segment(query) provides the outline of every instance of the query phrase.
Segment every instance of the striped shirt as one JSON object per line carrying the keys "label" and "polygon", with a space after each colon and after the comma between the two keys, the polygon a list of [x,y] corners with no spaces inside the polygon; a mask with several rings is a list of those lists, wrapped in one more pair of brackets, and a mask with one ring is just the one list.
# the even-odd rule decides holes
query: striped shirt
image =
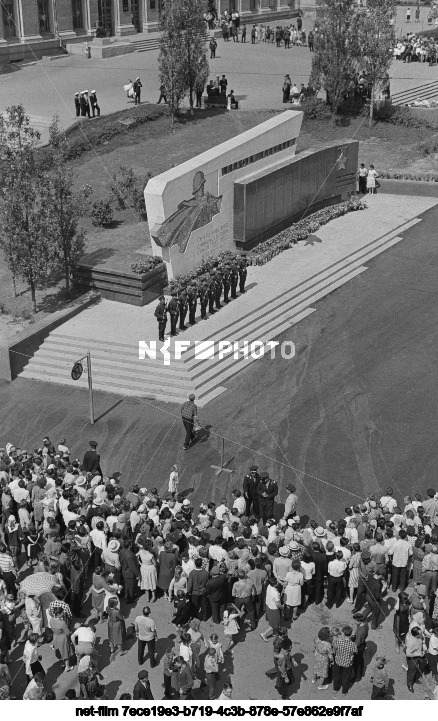
{"label": "striped shirt", "polygon": [[0,570],[2,573],[6,573],[10,572],[14,570],[14,564],[12,558],[9,554],[4,553],[0,553]]}

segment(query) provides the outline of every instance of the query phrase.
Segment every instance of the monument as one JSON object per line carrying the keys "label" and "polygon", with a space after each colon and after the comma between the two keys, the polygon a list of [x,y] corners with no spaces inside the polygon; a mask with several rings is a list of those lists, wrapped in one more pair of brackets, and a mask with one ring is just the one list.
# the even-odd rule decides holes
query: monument
{"label": "monument", "polygon": [[249,171],[280,167],[281,162],[290,162],[296,151],[296,144],[302,121],[302,112],[286,111],[251,129],[151,179],[145,190],[145,199],[152,245],[154,255],[160,255],[166,263],[169,280],[192,270],[204,259],[225,250],[235,250],[234,227],[234,184],[245,177]]}
{"label": "monument", "polygon": [[153,253],[165,261],[169,280],[191,271],[209,256],[215,256],[225,250],[249,249],[288,226],[301,217],[328,204],[346,199],[355,189],[358,160],[358,142],[349,140],[330,143],[296,154],[297,141],[303,118],[302,112],[288,110],[249,130],[151,179],[144,191]]}

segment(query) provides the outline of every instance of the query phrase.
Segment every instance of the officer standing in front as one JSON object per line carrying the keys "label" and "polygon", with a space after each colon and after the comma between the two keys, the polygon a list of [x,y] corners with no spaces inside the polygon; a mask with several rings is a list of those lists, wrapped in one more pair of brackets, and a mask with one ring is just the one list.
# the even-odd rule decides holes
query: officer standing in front
{"label": "officer standing in front", "polygon": [[245,515],[249,518],[251,511],[251,506],[253,507],[254,513],[258,519],[260,513],[258,499],[257,488],[260,478],[257,465],[250,465],[249,472],[244,478],[243,483],[243,493],[246,504]]}
{"label": "officer standing in front", "polygon": [[209,300],[209,287],[206,279],[203,278],[199,291],[199,295],[201,311],[201,317],[203,320],[207,320],[207,308]]}
{"label": "officer standing in front", "polygon": [[159,335],[159,340],[163,342],[165,341],[164,335],[167,322],[167,311],[165,299],[163,295],[159,297],[159,303],[156,309],[154,314],[157,319],[158,323]]}
{"label": "officer standing in front", "polygon": [[224,299],[224,303],[229,303],[229,294],[231,286],[231,278],[230,269],[229,265],[226,265],[223,274],[223,283]]}
{"label": "officer standing in front", "polygon": [[172,298],[168,305],[167,309],[169,313],[170,317],[171,329],[171,336],[177,336],[177,324],[179,313],[179,306],[177,298],[177,292],[173,291],[171,294]]}
{"label": "officer standing in front", "polygon": [[215,300],[216,309],[221,309],[222,307],[221,303],[222,287],[222,274],[217,270],[214,277]]}
{"label": "officer standing in front", "polygon": [[189,308],[189,321],[190,325],[196,324],[197,295],[196,285],[189,285],[187,293],[188,304]]}
{"label": "officer standing in front", "polygon": [[179,295],[178,301],[179,305],[179,326],[180,330],[184,330],[188,327],[185,324],[185,319],[187,314],[188,308],[188,301],[187,296],[185,291],[182,291]]}
{"label": "officer standing in front", "polygon": [[269,478],[269,472],[262,472],[260,475],[260,480],[257,487],[258,499],[261,517],[264,525],[268,519],[273,518],[274,514],[274,500],[278,492],[278,487],[277,482]]}
{"label": "officer standing in front", "polygon": [[207,282],[209,283],[208,290],[209,296],[208,294],[209,302],[209,311],[210,315],[215,313],[216,312],[214,306],[215,299],[216,295],[216,282],[214,276],[212,276],[208,278]]}
{"label": "officer standing in front", "polygon": [[238,271],[239,275],[239,285],[240,293],[245,293],[245,286],[247,275],[247,262],[244,256],[241,256],[239,263],[239,267]]}
{"label": "officer standing in front", "polygon": [[230,272],[231,294],[231,298],[236,300],[237,296],[238,273],[238,268],[235,262],[232,262],[230,268]]}

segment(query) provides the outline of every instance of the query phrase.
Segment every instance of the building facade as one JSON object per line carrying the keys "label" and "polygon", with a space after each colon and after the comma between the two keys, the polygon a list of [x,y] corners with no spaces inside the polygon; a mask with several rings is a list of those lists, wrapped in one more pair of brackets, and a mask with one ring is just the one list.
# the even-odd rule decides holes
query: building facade
{"label": "building facade", "polygon": [[[54,39],[71,40],[77,37],[92,36],[99,27],[109,36],[121,36],[158,30],[159,16],[161,0],[2,0],[0,15],[0,49],[6,45],[47,42]],[[219,13],[236,10],[244,16],[264,16],[269,13],[280,16],[299,7],[299,0],[217,0],[216,6]]]}

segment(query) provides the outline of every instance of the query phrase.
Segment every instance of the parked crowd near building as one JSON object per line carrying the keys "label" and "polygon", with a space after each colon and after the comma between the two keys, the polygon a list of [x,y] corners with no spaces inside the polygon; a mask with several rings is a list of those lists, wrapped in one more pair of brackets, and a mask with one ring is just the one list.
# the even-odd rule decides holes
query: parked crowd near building
{"label": "parked crowd near building", "polygon": [[[254,464],[229,497],[195,506],[181,487],[177,464],[171,468],[167,492],[161,498],[156,488],[122,487],[118,477],[104,477],[97,443],[92,440],[81,461],[71,459],[65,438],[55,445],[47,436],[39,449],[30,452],[7,443],[0,451],[2,538],[0,542],[0,699],[16,698],[17,677],[28,678],[23,698],[33,700],[54,698],[40,654],[41,645],[51,646],[60,672],[77,674],[77,686],[67,691],[65,698],[106,699],[96,630],[108,639],[111,651],[110,663],[136,643],[139,678],[121,698],[152,699],[150,674],[161,674],[165,698],[231,698],[233,688],[224,662],[249,633],[259,633],[261,644],[273,644],[273,666],[265,672],[275,680],[271,697],[289,698],[291,684],[300,667],[294,657],[294,623],[313,603],[329,609],[351,604],[351,624],[315,628],[313,671],[316,692],[333,684],[333,693],[354,696],[354,685],[364,674],[364,656],[369,638],[378,649],[368,670],[372,699],[397,697],[397,689],[389,686],[388,661],[380,645],[379,628],[391,622],[396,649],[406,670],[407,689],[415,695],[415,683],[425,678],[428,697],[436,697],[438,646],[438,494],[434,488],[397,499],[390,488],[342,511],[340,519],[321,525],[315,520],[303,523],[302,501],[291,483],[280,505],[278,484]],[[168,637],[164,657],[158,658],[156,641],[163,637],[154,617],[155,604],[164,604],[179,638]],[[143,601],[134,623],[135,637],[127,638],[125,618],[140,595]],[[13,677],[8,666],[19,648],[23,663]],[[189,404],[195,407],[188,422],[194,424],[196,407],[193,397],[180,411],[188,417]],[[211,617],[215,632],[206,633],[202,624]]]}

